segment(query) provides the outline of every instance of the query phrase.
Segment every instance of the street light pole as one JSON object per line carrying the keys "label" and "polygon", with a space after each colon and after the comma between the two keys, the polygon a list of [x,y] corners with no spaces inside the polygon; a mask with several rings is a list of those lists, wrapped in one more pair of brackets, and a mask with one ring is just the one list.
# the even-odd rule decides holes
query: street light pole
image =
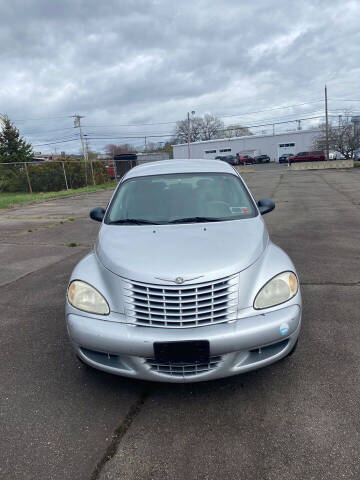
{"label": "street light pole", "polygon": [[328,116],[328,112],[327,93],[327,87],[325,84],[325,110],[326,128],[326,160],[329,160],[329,131]]}
{"label": "street light pole", "polygon": [[[188,112],[187,115],[187,135],[188,153],[188,158],[189,160],[191,156],[190,153],[190,131],[191,125],[190,112]],[[191,111],[191,115],[194,115],[195,113],[195,111]]]}
{"label": "street light pole", "polygon": [[187,116],[187,127],[188,133],[187,131],[188,154],[188,159],[190,159],[190,114],[188,111]]}
{"label": "street light pole", "polygon": [[75,119],[74,120],[74,128],[79,128],[79,131],[82,149],[84,161],[85,169],[85,182],[86,186],[88,185],[87,176],[87,156],[85,148],[84,140],[81,125],[81,118],[85,117],[78,114],[74,114],[76,115],[70,116]]}

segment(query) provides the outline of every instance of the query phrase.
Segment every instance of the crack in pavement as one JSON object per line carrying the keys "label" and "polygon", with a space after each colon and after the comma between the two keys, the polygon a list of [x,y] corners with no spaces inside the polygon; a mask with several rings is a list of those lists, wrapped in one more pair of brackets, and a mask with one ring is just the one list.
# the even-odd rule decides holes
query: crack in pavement
{"label": "crack in pavement", "polygon": [[279,188],[284,176],[284,173],[282,173],[279,175],[279,179],[270,197],[272,200],[277,192],[278,188]]}
{"label": "crack in pavement", "polygon": [[[1,245],[8,246],[39,246],[60,247],[69,247],[69,244],[63,244],[65,243],[57,244],[40,243],[38,242],[34,243],[28,242],[21,243],[9,242],[5,242],[0,239],[0,247]],[[89,248],[91,248],[93,244],[76,243],[76,247]]]}
{"label": "crack in pavement", "polygon": [[112,439],[105,452],[103,456],[97,464],[90,477],[90,480],[98,480],[101,473],[106,463],[112,459],[116,453],[122,439],[131,426],[134,420],[139,414],[145,402],[154,388],[150,387],[142,392],[140,396],[130,408],[125,418],[119,426],[115,430]]}
{"label": "crack in pavement", "polygon": [[[72,223],[78,219],[82,218],[86,218],[84,217],[76,217],[72,220],[68,219],[73,217],[67,217],[66,219],[51,223],[38,226],[36,226],[29,228],[30,226],[26,229],[19,232],[14,233],[6,235],[6,232],[4,238],[0,238],[0,242],[2,242],[12,238],[17,237],[25,236],[38,231],[41,231],[56,227],[62,225],[64,225],[71,222]],[[15,242],[14,245],[16,245]]]}

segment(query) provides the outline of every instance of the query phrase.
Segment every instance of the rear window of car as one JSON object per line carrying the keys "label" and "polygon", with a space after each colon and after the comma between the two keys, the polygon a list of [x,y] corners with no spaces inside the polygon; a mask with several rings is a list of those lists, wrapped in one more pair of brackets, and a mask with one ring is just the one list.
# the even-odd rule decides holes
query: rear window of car
{"label": "rear window of car", "polygon": [[297,156],[305,156],[309,154],[309,152],[300,152],[295,155]]}

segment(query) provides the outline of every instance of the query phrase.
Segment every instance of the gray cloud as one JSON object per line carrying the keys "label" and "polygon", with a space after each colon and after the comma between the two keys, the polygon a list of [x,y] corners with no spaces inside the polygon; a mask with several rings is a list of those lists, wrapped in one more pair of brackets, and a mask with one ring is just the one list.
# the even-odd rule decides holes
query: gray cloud
{"label": "gray cloud", "polygon": [[[285,0],[258,0],[252,3],[238,0],[185,0],[178,2],[171,0],[125,0],[100,2],[93,0],[83,1],[16,0],[0,3],[0,111],[7,113],[34,144],[67,138],[74,133],[69,115],[79,112],[85,115],[86,129],[92,136],[167,133],[173,129],[172,124],[134,127],[118,127],[122,124],[166,122],[183,118],[188,110],[195,110],[200,115],[206,112],[217,114],[235,114],[322,99],[324,83],[328,84],[331,109],[353,106],[360,111],[360,103],[344,103],[334,99],[360,99],[358,92],[359,75],[360,1],[315,0],[290,3]],[[241,122],[248,125],[316,112],[322,107],[320,103],[296,108],[225,119],[227,123]],[[109,141],[92,139],[91,146],[100,149]],[[67,150],[78,151],[77,142],[65,144]],[[36,148],[47,152],[54,146]],[[138,145],[142,140],[131,140]]]}

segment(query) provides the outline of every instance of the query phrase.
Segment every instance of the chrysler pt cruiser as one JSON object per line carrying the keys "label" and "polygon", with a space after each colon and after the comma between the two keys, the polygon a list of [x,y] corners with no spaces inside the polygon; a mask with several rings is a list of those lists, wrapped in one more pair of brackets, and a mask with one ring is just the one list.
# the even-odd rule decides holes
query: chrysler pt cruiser
{"label": "chrysler pt cruiser", "polygon": [[189,382],[208,380],[242,373],[268,365],[292,353],[296,347],[301,323],[301,296],[295,267],[285,252],[271,242],[262,216],[276,207],[270,199],[261,199],[256,203],[240,175],[225,162],[213,160],[168,160],[134,167],[120,181],[106,209],[95,207],[89,217],[102,223],[93,251],[79,262],[72,273],[67,290],[66,317],[69,337],[79,359],[90,366],[115,374],[152,381]]}

